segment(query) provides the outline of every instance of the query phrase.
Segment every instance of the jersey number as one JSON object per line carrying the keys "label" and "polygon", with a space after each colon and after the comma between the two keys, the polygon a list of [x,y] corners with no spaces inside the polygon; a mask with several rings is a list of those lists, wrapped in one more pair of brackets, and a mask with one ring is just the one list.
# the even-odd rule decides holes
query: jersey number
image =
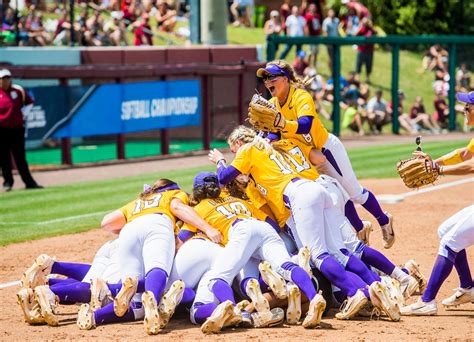
{"label": "jersey number", "polygon": [[[289,150],[289,154],[287,154],[287,157],[291,163],[295,166],[297,172],[300,173],[305,170],[309,170],[311,168],[309,164],[304,156],[302,150],[297,146]],[[294,158],[291,155],[299,157],[300,163]]]}
{"label": "jersey number", "polygon": [[271,160],[275,162],[280,169],[283,174],[293,174],[294,172],[291,168],[283,158],[280,154],[278,154],[272,153],[269,157]]}
{"label": "jersey number", "polygon": [[153,199],[142,201],[144,200],[138,200],[136,201],[134,211],[133,209],[132,215],[138,214],[140,212],[146,209],[158,207],[159,206],[159,202],[162,198],[162,194],[159,193],[152,198]]}
{"label": "jersey number", "polygon": [[225,205],[223,205],[216,207],[216,211],[217,211],[222,214],[228,219],[230,219],[238,215],[240,215],[244,214],[250,216],[251,216],[251,214],[244,204],[240,202],[233,202],[229,204],[228,203],[229,209],[227,209]]}

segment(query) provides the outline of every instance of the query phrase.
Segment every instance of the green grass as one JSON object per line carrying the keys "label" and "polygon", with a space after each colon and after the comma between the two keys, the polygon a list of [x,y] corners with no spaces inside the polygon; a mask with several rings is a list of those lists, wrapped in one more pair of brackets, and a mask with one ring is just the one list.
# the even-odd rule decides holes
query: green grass
{"label": "green grass", "polygon": [[[157,178],[171,178],[180,184],[184,190],[190,191],[193,177],[196,172],[203,170],[213,170],[212,166],[160,173],[146,174],[138,176],[119,178],[104,181],[86,182],[62,186],[54,186],[38,191],[15,191],[8,193],[0,193],[0,246],[12,243],[37,239],[45,237],[86,231],[100,226],[100,221],[104,214],[120,207],[132,199],[140,192],[144,183],[152,184]],[[385,145],[373,147],[355,148],[348,151],[355,170],[359,178],[379,178],[396,177],[395,164],[402,158],[408,157],[413,149],[413,144]],[[436,157],[464,145],[464,141],[450,141],[448,142],[428,142],[423,145],[425,151]]]}

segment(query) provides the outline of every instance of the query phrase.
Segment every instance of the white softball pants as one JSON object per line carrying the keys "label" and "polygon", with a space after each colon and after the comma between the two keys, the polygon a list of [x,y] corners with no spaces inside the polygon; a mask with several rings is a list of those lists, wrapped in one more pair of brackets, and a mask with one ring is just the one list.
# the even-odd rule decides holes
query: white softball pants
{"label": "white softball pants", "polygon": [[214,261],[220,258],[220,254],[224,248],[221,246],[208,240],[195,238],[187,241],[180,247],[174,259],[173,266],[168,282],[169,285],[175,281],[180,279],[184,281],[186,287],[196,289],[200,280],[203,276],[211,267]]}
{"label": "white softball pants", "polygon": [[152,268],[162,268],[169,276],[172,267],[175,251],[175,245],[173,223],[168,216],[159,214],[150,214],[141,216],[126,224],[122,229],[119,236],[119,247],[118,247],[121,272],[121,279],[128,277],[134,277],[143,278]]}
{"label": "white softball pants", "polygon": [[[332,177],[338,181],[349,195],[351,200],[356,203],[363,204],[368,200],[369,193],[364,191],[363,187],[360,185],[354,172],[346,150],[341,141],[334,135],[330,133],[326,142],[323,147],[323,152],[328,160],[323,164],[316,166],[317,170],[320,174],[324,174]],[[335,168],[328,159],[333,158],[332,162],[336,164]]]}
{"label": "white softball pants", "polygon": [[283,242],[279,236],[271,226],[265,222],[251,218],[235,222],[229,233],[229,240],[219,258],[215,262],[211,270],[211,279],[221,279],[230,284],[234,278],[252,256],[255,258],[268,261],[276,271],[282,273],[283,271],[280,266],[284,263],[291,261],[289,254]]}
{"label": "white softball pants", "polygon": [[105,244],[101,246],[94,257],[91,267],[87,273],[84,277],[82,281],[85,282],[90,283],[92,279],[100,278],[110,283],[116,283],[120,282],[120,271],[118,253],[118,239],[114,239],[106,242]]}
{"label": "white softball pants", "polygon": [[474,244],[474,205],[470,205],[456,213],[441,224],[438,230],[438,234],[441,240],[438,254],[448,258],[448,250],[444,247],[448,247],[455,252],[459,252]]}

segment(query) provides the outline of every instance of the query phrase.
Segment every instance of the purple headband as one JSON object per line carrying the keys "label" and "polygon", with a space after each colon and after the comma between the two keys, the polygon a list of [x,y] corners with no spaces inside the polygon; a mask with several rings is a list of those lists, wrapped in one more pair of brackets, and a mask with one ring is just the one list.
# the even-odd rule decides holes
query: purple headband
{"label": "purple headband", "polygon": [[275,75],[286,76],[289,80],[291,77],[289,71],[284,68],[282,68],[275,64],[270,64],[265,67],[266,68],[261,68],[257,70],[257,77],[262,78],[265,76],[270,75]]}

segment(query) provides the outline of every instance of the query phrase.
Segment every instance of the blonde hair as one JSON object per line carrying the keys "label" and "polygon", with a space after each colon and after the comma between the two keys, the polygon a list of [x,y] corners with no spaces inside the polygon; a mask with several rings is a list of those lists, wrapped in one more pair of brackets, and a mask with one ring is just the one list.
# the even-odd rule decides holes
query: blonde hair
{"label": "blonde hair", "polygon": [[256,131],[251,128],[241,125],[233,130],[228,137],[227,141],[229,145],[234,145],[238,141],[242,141],[243,143],[252,145],[260,149],[266,150],[264,152],[270,153],[274,150],[270,143],[257,134]]}
{"label": "blonde hair", "polygon": [[297,76],[291,64],[284,60],[275,60],[267,63],[266,66],[267,67],[270,65],[276,65],[281,68],[285,69],[289,73],[290,77],[289,81],[291,86],[292,85],[296,87],[305,89],[311,84],[315,77],[305,76],[305,78],[301,78],[300,76]]}

